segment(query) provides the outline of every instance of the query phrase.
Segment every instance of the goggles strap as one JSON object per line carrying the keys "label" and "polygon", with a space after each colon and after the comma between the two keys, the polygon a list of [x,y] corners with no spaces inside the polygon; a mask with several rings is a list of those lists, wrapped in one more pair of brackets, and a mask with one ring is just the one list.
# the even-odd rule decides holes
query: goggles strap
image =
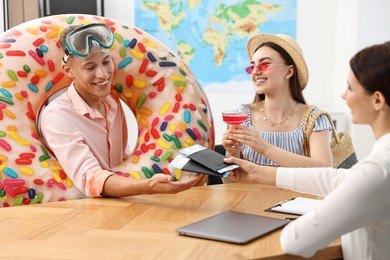
{"label": "goggles strap", "polygon": [[66,64],[69,58],[69,52],[66,48],[64,54],[62,58],[62,63],[65,64]]}

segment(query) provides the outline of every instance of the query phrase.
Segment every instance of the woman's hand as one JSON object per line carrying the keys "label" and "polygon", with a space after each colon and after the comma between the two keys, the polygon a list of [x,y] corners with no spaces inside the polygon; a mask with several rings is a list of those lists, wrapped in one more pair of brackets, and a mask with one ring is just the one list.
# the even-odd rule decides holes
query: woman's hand
{"label": "woman's hand", "polygon": [[228,178],[233,181],[237,182],[258,183],[275,185],[276,181],[276,167],[261,166],[246,160],[241,159],[233,157],[230,157],[223,160],[227,163],[235,163],[241,167],[237,168],[230,172]]}
{"label": "woman's hand", "polygon": [[228,178],[233,181],[238,182],[256,182],[256,177],[257,173],[256,168],[259,166],[247,160],[240,159],[233,157],[228,157],[223,160],[227,163],[234,163],[239,165],[240,167],[235,169],[229,173],[229,174]]}
{"label": "woman's hand", "polygon": [[258,153],[264,155],[266,151],[271,145],[267,142],[264,139],[257,131],[248,127],[239,125],[232,128],[231,133],[233,140],[234,140],[250,147]]}
{"label": "woman's hand", "polygon": [[239,150],[236,148],[231,148],[236,145],[237,145],[237,141],[234,138],[233,134],[235,126],[230,126],[225,132],[223,135],[222,140],[222,145],[229,155],[237,157],[239,157]]}

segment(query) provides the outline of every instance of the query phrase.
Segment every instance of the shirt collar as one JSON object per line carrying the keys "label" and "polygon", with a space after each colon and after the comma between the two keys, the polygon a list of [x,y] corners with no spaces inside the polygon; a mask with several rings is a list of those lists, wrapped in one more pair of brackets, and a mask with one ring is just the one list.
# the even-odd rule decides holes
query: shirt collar
{"label": "shirt collar", "polygon": [[[79,94],[75,88],[73,81],[72,83],[68,88],[68,95],[72,103],[73,109],[82,115],[86,115],[88,114],[91,116],[96,114],[96,111],[89,106]],[[103,100],[107,106],[106,105],[106,109],[107,107],[109,112],[116,113],[117,109],[117,104],[111,96],[109,96],[103,99]]]}
{"label": "shirt collar", "polygon": [[379,147],[385,146],[386,145],[390,143],[390,133],[387,133],[382,136],[377,140],[376,141],[374,144],[374,148],[378,146]]}

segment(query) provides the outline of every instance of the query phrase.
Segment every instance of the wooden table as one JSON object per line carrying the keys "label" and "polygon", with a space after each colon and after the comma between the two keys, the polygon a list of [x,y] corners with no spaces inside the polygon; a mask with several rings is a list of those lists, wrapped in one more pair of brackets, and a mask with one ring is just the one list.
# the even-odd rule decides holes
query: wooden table
{"label": "wooden table", "polygon": [[[280,230],[274,232],[245,245],[238,245],[202,239],[180,236],[174,232],[177,227],[199,220],[226,210],[232,210],[267,216],[284,218],[289,215],[264,212],[265,209],[282,200],[305,195],[265,185],[233,183],[198,187],[173,195],[149,195],[135,196],[122,199],[106,198],[77,200],[7,208],[0,209],[0,259],[144,259],[302,259],[298,257],[285,255],[281,250],[279,242]],[[316,254],[315,259],[343,258],[339,239]]]}

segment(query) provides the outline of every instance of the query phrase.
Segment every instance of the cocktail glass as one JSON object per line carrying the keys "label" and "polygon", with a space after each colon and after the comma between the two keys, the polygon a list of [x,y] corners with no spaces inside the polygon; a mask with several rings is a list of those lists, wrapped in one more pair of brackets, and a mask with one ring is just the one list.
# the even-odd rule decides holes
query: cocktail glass
{"label": "cocktail glass", "polygon": [[[232,125],[239,125],[245,122],[246,121],[248,116],[246,112],[244,112],[236,110],[228,110],[222,112],[223,121],[228,124],[229,128]],[[237,144],[235,144],[230,147],[232,150],[235,149],[240,149],[242,148],[242,144],[238,142],[235,143]]]}

